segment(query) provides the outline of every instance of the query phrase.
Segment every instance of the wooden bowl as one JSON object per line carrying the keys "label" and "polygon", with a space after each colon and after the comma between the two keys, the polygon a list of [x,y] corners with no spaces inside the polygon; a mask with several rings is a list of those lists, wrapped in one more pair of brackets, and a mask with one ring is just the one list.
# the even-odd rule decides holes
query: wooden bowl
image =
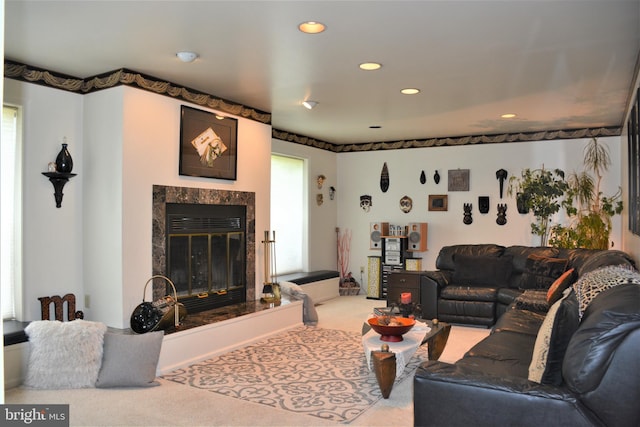
{"label": "wooden bowl", "polygon": [[368,323],[372,329],[381,335],[380,340],[388,342],[398,342],[403,341],[403,335],[412,329],[415,324],[415,319],[400,317],[394,317],[399,322],[403,324],[399,326],[379,325],[377,316],[372,318],[368,319]]}

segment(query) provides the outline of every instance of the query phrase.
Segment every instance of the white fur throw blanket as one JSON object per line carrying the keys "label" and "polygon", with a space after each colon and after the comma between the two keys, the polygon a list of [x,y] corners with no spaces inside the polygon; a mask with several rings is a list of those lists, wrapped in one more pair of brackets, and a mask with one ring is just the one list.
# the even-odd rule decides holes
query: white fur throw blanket
{"label": "white fur throw blanket", "polygon": [[24,386],[33,388],[50,389],[90,388],[95,386],[102,361],[103,339],[107,328],[105,324],[78,319],[69,322],[51,321],[35,321],[30,323],[25,330],[29,338],[30,348],[29,361]]}

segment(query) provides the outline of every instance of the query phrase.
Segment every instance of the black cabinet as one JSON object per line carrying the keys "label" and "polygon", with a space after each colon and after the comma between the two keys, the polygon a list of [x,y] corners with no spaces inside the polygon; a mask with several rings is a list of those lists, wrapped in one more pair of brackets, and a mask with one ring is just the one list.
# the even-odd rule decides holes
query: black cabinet
{"label": "black cabinet", "polygon": [[400,271],[395,271],[390,273],[387,280],[387,307],[394,303],[400,304],[400,297],[402,293],[411,293],[411,299],[412,303],[420,303],[422,310],[422,318],[427,319],[437,318],[437,284],[423,272],[419,271],[409,271],[404,270]]}

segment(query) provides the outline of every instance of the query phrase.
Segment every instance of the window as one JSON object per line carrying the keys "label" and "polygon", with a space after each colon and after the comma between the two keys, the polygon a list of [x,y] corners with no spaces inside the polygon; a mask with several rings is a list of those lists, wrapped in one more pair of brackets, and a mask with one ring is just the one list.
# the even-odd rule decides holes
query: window
{"label": "window", "polygon": [[21,202],[22,187],[21,176],[21,151],[19,125],[19,108],[4,105],[2,117],[2,131],[0,149],[0,233],[1,237],[0,242],[0,282],[3,319],[12,319],[20,316],[20,306],[22,284],[21,265]]}
{"label": "window", "polygon": [[306,238],[305,225],[306,221],[305,196],[305,161],[302,159],[277,155],[271,155],[271,228],[276,232],[276,271],[278,275],[302,271],[304,270],[306,249]]}

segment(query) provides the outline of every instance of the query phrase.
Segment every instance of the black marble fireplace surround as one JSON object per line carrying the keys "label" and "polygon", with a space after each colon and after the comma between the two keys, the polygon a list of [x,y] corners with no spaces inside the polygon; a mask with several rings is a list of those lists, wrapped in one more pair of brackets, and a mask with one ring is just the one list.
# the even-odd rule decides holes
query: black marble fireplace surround
{"label": "black marble fireplace surround", "polygon": [[[222,190],[184,187],[176,187],[153,185],[152,241],[152,263],[153,275],[166,275],[166,263],[167,259],[166,246],[166,203],[180,203],[185,204],[242,206],[246,207],[246,240],[245,251],[246,277],[245,281],[246,287],[246,303],[252,306],[256,298],[255,291],[255,193],[251,192],[230,191]],[[155,300],[163,297],[166,293],[165,283],[161,280],[157,280],[153,287],[153,299]]]}

